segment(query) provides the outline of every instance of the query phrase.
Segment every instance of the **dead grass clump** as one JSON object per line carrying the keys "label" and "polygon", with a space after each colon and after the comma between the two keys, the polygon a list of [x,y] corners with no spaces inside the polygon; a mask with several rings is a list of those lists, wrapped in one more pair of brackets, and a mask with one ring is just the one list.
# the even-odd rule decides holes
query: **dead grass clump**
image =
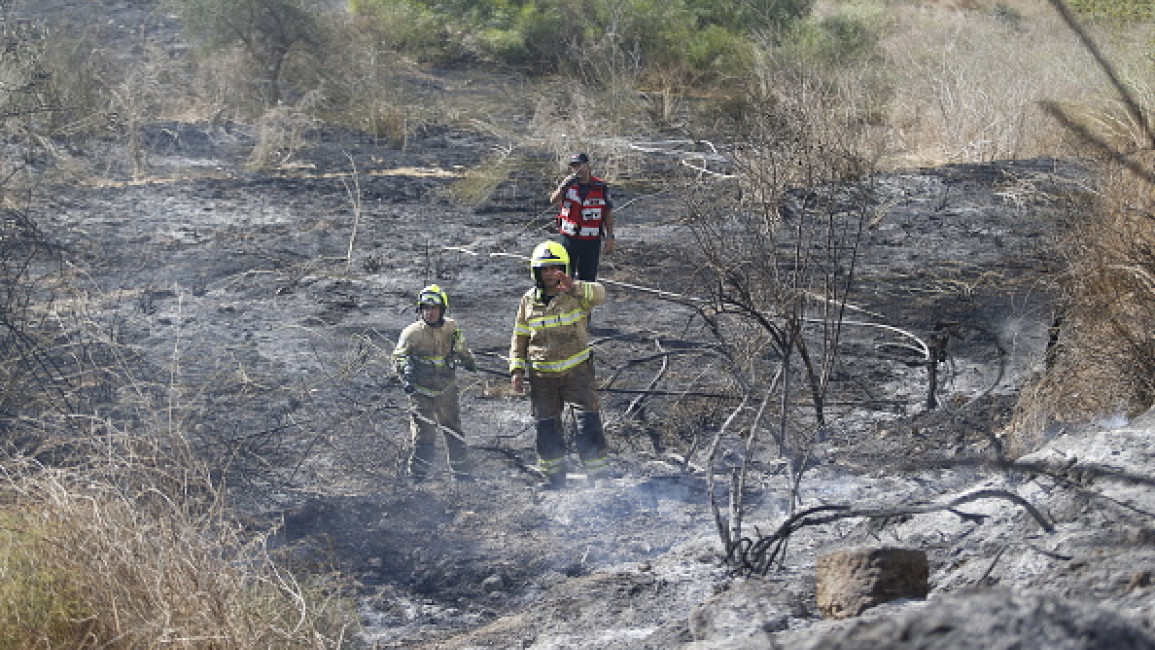
{"label": "dead grass clump", "polygon": [[499,187],[518,172],[528,168],[526,157],[509,149],[500,149],[482,163],[466,171],[463,177],[449,187],[448,192],[454,199],[464,204],[476,207],[484,203],[492,197]]}
{"label": "dead grass clump", "polygon": [[1142,169],[1152,169],[1151,152],[1103,164],[1098,196],[1070,231],[1060,246],[1068,267],[1060,279],[1065,308],[1058,324],[1058,336],[1049,354],[1047,369],[1038,382],[1023,392],[1013,425],[1009,450],[1016,454],[1028,452],[1065,423],[1081,423],[1103,418],[1136,416],[1155,405],[1155,312],[1155,227],[1150,219],[1155,210],[1155,185]]}
{"label": "dead grass clump", "polygon": [[265,112],[257,122],[257,140],[247,160],[247,166],[252,170],[266,170],[289,166],[297,153],[309,143],[309,131],[317,124],[313,114],[319,97],[311,92],[295,105],[282,105]]}
{"label": "dead grass clump", "polygon": [[[991,8],[961,9],[936,4],[894,14],[883,43],[897,86],[889,117],[892,164],[899,167],[1062,155],[1070,135],[1052,120],[1040,104],[1043,100],[1082,102],[1110,95],[1109,84],[1090,57],[1053,9],[1024,6],[1011,15]],[[1147,59],[1140,26],[1094,34],[1117,63],[1124,68]]]}
{"label": "dead grass clump", "polygon": [[143,648],[177,647],[248,648],[341,648],[353,617],[336,588],[336,581],[324,576],[302,582],[272,560],[263,537],[250,535],[224,517],[217,503],[174,493],[163,484],[195,486],[171,475],[154,482],[145,464],[124,465],[111,472],[46,468],[26,458],[13,458],[3,464],[0,488],[0,647]]}

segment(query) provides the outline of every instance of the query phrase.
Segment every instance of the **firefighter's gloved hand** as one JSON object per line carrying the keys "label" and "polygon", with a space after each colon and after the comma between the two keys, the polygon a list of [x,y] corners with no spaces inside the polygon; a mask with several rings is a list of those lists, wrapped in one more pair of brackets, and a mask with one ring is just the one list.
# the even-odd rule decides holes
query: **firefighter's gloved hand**
{"label": "firefighter's gloved hand", "polygon": [[402,389],[405,394],[412,394],[415,392],[415,388],[413,384],[404,380],[402,383]]}
{"label": "firefighter's gloved hand", "polygon": [[475,359],[467,358],[463,358],[461,361],[462,366],[469,372],[477,372],[478,367]]}

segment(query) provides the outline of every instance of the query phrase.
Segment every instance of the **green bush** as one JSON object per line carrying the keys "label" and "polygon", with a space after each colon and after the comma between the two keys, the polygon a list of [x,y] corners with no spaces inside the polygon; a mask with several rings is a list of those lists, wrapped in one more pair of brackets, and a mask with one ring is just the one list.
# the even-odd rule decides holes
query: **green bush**
{"label": "green bush", "polygon": [[585,42],[594,43],[613,38],[622,50],[636,54],[643,67],[664,67],[676,62],[685,62],[686,45],[690,37],[699,27],[692,12],[683,3],[676,0],[668,2],[660,0],[630,0],[620,3],[609,0],[594,3],[594,10],[583,30]]}
{"label": "green bush", "polygon": [[814,21],[800,22],[794,26],[783,44],[787,49],[796,51],[803,59],[840,66],[863,64],[880,56],[880,45],[883,27],[881,15],[861,7],[843,6],[838,12]]}
{"label": "green bush", "polygon": [[644,77],[680,78],[689,83],[716,79],[721,71],[728,77],[751,61],[749,38],[756,33],[783,30],[809,15],[813,0],[593,0],[579,7],[564,0],[355,0],[350,6],[381,35],[381,43],[422,60],[461,56],[466,53],[478,58],[513,65],[533,74],[548,74],[567,69],[578,70],[586,81],[600,85],[619,77],[628,66],[631,76]]}
{"label": "green bush", "polygon": [[562,35],[566,34],[567,19],[565,13],[556,5],[542,7],[526,4],[518,13],[509,31],[519,35],[518,41],[523,45],[520,50],[507,47],[493,50],[496,57],[503,62],[528,68],[537,66],[540,72],[555,72],[570,54],[569,43]]}
{"label": "green bush", "polygon": [[486,30],[482,34],[482,41],[486,50],[492,53],[496,59],[515,64],[525,64],[532,60],[529,49],[523,34],[516,30],[511,30],[491,28]]}
{"label": "green bush", "polygon": [[409,0],[356,0],[356,13],[362,24],[375,36],[382,47],[405,53],[419,61],[430,62],[450,59],[456,57],[457,49],[450,46],[445,18],[419,3]]}
{"label": "green bush", "polygon": [[774,30],[786,27],[810,15],[813,5],[813,0],[686,0],[686,6],[697,18],[697,24],[701,27],[715,25],[736,33],[752,33],[767,30]]}
{"label": "green bush", "polygon": [[1085,17],[1095,20],[1117,22],[1127,24],[1136,24],[1148,22],[1155,16],[1155,7],[1150,0],[1067,0],[1071,9]]}
{"label": "green bush", "polygon": [[732,81],[749,70],[753,59],[752,45],[749,41],[720,26],[713,25],[694,34],[689,40],[686,50],[687,64],[690,70],[716,82]]}

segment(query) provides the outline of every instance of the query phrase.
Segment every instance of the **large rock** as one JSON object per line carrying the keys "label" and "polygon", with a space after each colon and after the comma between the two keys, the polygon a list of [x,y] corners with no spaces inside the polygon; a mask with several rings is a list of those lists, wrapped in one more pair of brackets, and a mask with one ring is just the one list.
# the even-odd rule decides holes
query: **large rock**
{"label": "large rock", "polygon": [[904,598],[926,598],[929,571],[926,554],[921,550],[892,548],[841,550],[818,558],[816,575],[818,608],[825,617],[838,619],[857,616],[867,609],[882,603]]}
{"label": "large rock", "polygon": [[1092,603],[1069,601],[1053,595],[1026,595],[1006,590],[976,591],[937,598],[892,617],[854,621],[825,635],[804,650],[1092,650],[1148,650],[1155,647],[1155,639],[1138,624]]}

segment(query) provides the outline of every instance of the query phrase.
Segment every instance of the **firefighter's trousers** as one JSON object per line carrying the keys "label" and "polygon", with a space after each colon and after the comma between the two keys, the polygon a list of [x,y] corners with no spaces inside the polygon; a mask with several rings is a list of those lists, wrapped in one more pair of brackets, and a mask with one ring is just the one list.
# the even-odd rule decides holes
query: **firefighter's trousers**
{"label": "firefighter's trousers", "polygon": [[451,388],[438,395],[431,397],[418,393],[411,395],[411,421],[412,449],[408,465],[409,474],[416,479],[425,479],[435,462],[438,432],[444,438],[449,469],[456,477],[468,477],[471,471],[468,454],[460,419],[460,411],[457,389]]}
{"label": "firefighter's trousers", "polygon": [[588,474],[592,476],[601,476],[608,470],[607,447],[599,411],[600,405],[596,391],[592,362],[588,360],[560,377],[544,373],[530,373],[530,395],[536,423],[536,446],[541,470],[549,477],[565,471],[564,460],[566,449],[561,417],[565,405],[570,404],[575,407],[579,424],[575,444],[579,455]]}

